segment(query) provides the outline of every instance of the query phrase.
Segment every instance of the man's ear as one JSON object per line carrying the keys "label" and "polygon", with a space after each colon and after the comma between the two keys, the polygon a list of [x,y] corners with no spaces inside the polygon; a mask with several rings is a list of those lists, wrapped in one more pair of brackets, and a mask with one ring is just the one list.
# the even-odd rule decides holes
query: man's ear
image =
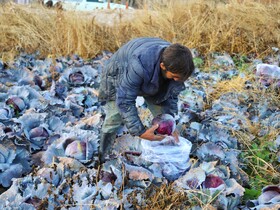
{"label": "man's ear", "polygon": [[163,62],[160,63],[160,67],[162,70],[166,70],[166,68]]}

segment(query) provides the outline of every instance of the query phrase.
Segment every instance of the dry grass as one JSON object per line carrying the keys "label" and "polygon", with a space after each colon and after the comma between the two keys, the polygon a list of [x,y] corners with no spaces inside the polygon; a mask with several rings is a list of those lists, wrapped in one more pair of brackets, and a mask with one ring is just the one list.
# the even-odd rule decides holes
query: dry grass
{"label": "dry grass", "polygon": [[122,21],[126,15],[127,11],[111,11],[118,16],[103,16],[106,18],[113,18],[117,24],[108,27],[98,23],[96,20],[100,13],[108,13],[109,11],[95,12],[91,13],[64,11],[48,10],[38,5],[33,5],[29,8],[13,4],[5,4],[0,7],[0,35],[1,41],[0,45],[1,53],[1,57],[7,59],[11,58],[21,50],[29,52],[39,51],[42,56],[53,55],[57,56],[75,53],[85,58],[90,58],[104,50],[114,51],[127,41],[132,38],[140,36],[155,36],[163,38],[172,42],[180,42],[192,48],[196,48],[203,54],[216,51],[222,52],[246,54],[253,53],[258,56],[262,56],[268,54],[273,46],[280,46],[280,4],[276,3],[272,5],[265,5],[261,3],[247,0],[240,3],[236,0],[227,1],[227,3],[215,0],[207,1],[166,1],[165,6],[158,1],[153,2],[153,9],[136,10],[130,21]]}
{"label": "dry grass", "polygon": [[[224,93],[231,92],[240,93],[244,92],[245,85],[245,82],[251,78],[251,76],[242,77],[238,76],[238,77],[233,78],[230,80],[225,80],[220,82],[213,86],[213,92],[209,93],[207,96],[207,101],[209,106],[211,106],[212,102],[215,100],[219,99],[221,95],[226,94]],[[208,108],[210,107],[205,107]]]}
{"label": "dry grass", "polygon": [[168,4],[166,8],[157,8],[158,16],[155,18],[147,12],[144,19],[139,19],[137,24],[142,30],[141,32],[148,36],[157,35],[173,42],[180,42],[188,46],[198,48],[199,51],[205,53],[216,51],[225,51],[231,53],[256,53],[260,55],[268,50],[270,45],[279,46],[279,36],[280,24],[279,26],[280,8],[278,3],[274,7],[266,6],[262,4],[245,1],[241,4],[236,1],[231,1],[228,4],[220,3],[219,4],[214,1],[190,1],[187,4],[182,1],[173,1]]}
{"label": "dry grass", "polygon": [[141,207],[146,210],[151,209],[179,209],[183,207],[185,207],[189,205],[188,198],[185,192],[181,191],[182,192],[176,192],[173,187],[172,185],[163,185],[159,188],[153,186],[146,190],[146,194],[147,198],[146,201],[147,205],[145,208]]}
{"label": "dry grass", "polygon": [[108,27],[97,24],[95,20],[95,16],[90,16],[82,15],[76,12],[70,11],[66,12],[57,10],[48,10],[39,6],[36,10],[33,8],[26,9],[18,5],[9,4],[1,8],[2,15],[0,15],[0,36],[2,41],[0,45],[2,57],[9,59],[21,51],[32,53],[38,50],[43,57],[50,56],[70,55],[74,53],[78,54],[86,58],[92,57],[104,50],[108,50],[113,51],[120,46],[119,42],[123,42],[130,38],[120,33],[122,30],[124,33],[129,26],[118,24],[118,31]]}

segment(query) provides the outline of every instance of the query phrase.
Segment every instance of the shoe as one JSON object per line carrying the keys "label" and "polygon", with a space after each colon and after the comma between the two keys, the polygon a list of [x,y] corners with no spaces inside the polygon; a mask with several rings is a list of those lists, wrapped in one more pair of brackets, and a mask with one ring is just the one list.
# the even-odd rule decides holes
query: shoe
{"label": "shoe", "polygon": [[101,133],[100,143],[99,150],[99,158],[100,164],[102,164],[109,158],[105,158],[111,154],[113,145],[115,140],[115,134],[109,133]]}

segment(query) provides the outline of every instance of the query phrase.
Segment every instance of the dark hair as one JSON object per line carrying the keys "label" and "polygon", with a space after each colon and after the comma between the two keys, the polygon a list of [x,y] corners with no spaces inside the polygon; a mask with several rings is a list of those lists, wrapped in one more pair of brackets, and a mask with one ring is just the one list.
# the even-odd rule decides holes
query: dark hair
{"label": "dark hair", "polygon": [[172,44],[165,49],[162,54],[161,60],[168,71],[180,75],[184,81],[189,77],[190,77],[193,72],[195,67],[194,66],[192,54],[190,50],[186,47],[180,44],[176,43],[177,44]]}

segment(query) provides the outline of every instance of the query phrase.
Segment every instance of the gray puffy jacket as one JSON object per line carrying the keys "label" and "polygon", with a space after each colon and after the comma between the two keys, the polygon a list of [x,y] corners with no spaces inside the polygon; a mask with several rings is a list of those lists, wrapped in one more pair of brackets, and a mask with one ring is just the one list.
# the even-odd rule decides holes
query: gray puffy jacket
{"label": "gray puffy jacket", "polygon": [[158,38],[138,38],[128,42],[117,51],[110,59],[102,73],[99,95],[100,101],[104,101],[115,100],[123,120],[130,133],[130,134],[139,136],[145,132],[145,128],[142,123],[138,115],[137,109],[135,105],[135,101],[137,96],[149,97],[154,103],[163,106],[163,112],[173,115],[177,114],[178,110],[177,104],[178,100],[178,96],[181,91],[185,89],[184,83],[172,80],[166,80],[161,76],[160,64],[161,54],[165,48],[169,46],[170,43]]}

